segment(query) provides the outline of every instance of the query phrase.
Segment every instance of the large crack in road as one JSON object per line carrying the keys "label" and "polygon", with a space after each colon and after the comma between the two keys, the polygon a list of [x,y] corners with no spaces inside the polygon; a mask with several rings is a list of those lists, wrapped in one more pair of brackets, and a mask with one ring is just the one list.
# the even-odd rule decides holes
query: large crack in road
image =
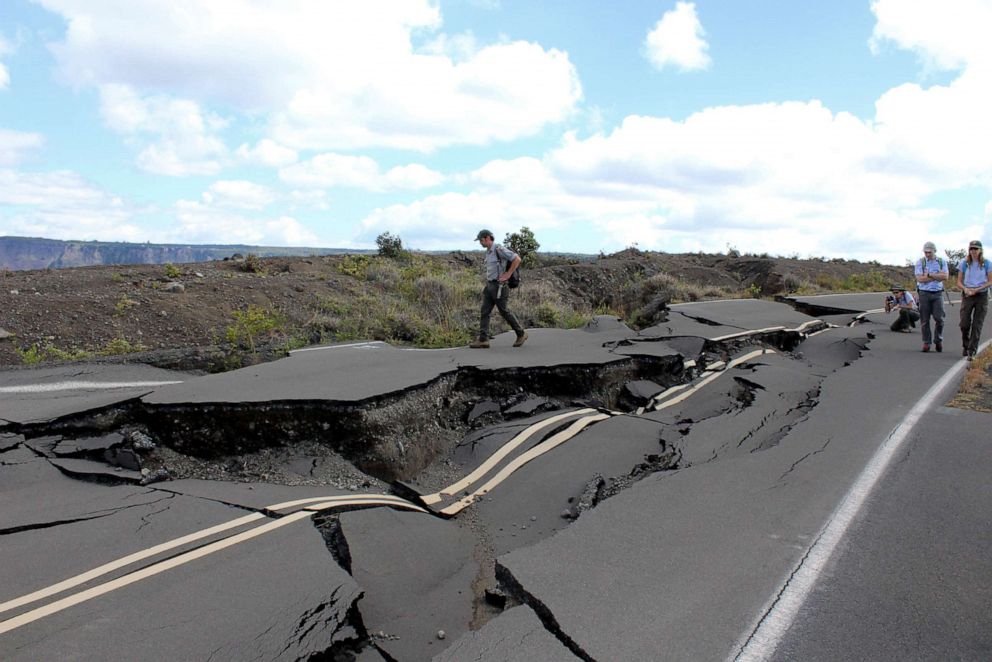
{"label": "large crack in road", "polygon": [[[136,476],[180,463],[188,477],[294,483],[281,465],[299,464],[297,485],[322,483],[318,470],[326,457],[352,470],[354,491],[377,486],[432,509],[430,514],[404,513],[387,503],[358,503],[307,514],[335,565],[354,578],[361,590],[344,606],[334,588],[315,604],[302,608],[287,645],[273,657],[306,648],[311,659],[340,659],[372,650],[386,660],[428,659],[520,604],[532,610],[552,637],[578,659],[594,660],[560,625],[552,612],[498,561],[501,555],[548,538],[603,502],[648,476],[718,459],[731,449],[754,453],[774,446],[816,406],[821,379],[861,356],[844,349],[807,356],[795,351],[809,332],[779,328],[717,341],[695,339],[696,354],[658,351],[658,343],[679,338],[654,336],[601,343],[616,359],[596,364],[485,370],[462,366],[415,386],[350,403],[313,400],[249,403],[149,404],[138,399],[44,423],[13,425],[0,438],[0,465],[6,466],[4,454],[25,448],[70,478],[111,485],[136,481],[110,451],[126,450],[137,464]],[[490,470],[484,464],[531,425],[565,414],[569,418],[544,428]],[[59,460],[111,464],[108,473],[59,466]],[[84,522],[88,516],[3,530],[0,534],[26,533],[37,527]],[[444,511],[454,501],[432,502],[429,494],[456,484],[449,496],[460,501],[457,510]],[[482,466],[487,483],[479,490],[457,482]],[[248,458],[267,454],[269,465],[248,471]],[[136,529],[142,530],[166,508],[142,514]],[[724,388],[707,387],[723,373],[732,377]],[[783,383],[802,374],[801,387],[783,388]],[[727,430],[723,438],[709,434],[719,426]],[[135,439],[151,439],[152,447],[135,445]],[[577,427],[580,414],[590,420]]]}

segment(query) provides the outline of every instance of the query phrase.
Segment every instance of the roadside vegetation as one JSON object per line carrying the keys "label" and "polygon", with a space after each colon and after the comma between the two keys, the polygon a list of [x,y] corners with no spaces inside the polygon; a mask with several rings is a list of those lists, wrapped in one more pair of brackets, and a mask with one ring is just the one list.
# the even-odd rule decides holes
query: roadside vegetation
{"label": "roadside vegetation", "polygon": [[[253,254],[200,265],[138,265],[107,267],[107,272],[44,272],[7,288],[13,303],[27,305],[26,292],[46,294],[50,309],[43,318],[30,306],[9,310],[10,319],[20,321],[0,349],[8,361],[26,363],[59,362],[181,348],[209,348],[192,368],[223,370],[280,357],[290,350],[314,344],[372,339],[424,348],[455,347],[469,343],[477,331],[482,283],[482,252],[427,253],[411,250],[398,235],[386,231],[376,238],[376,252],[289,258],[262,258]],[[526,328],[578,328],[598,314],[615,315],[633,328],[645,328],[662,320],[666,305],[706,300],[887,290],[894,280],[911,280],[909,268],[826,258],[743,254],[730,246],[724,254],[666,254],[641,251],[635,245],[612,255],[580,256],[540,254],[541,243],[527,226],[506,234],[502,242],[522,256],[522,284],[511,294],[510,307]],[[492,331],[499,334],[509,329],[494,313]],[[19,279],[22,272],[11,272],[4,280]],[[23,320],[39,320],[25,327]],[[182,287],[168,288],[177,280]]]}
{"label": "roadside vegetation", "polygon": [[988,348],[977,355],[969,365],[958,391],[954,398],[949,402],[947,406],[984,412],[992,412],[992,348]]}

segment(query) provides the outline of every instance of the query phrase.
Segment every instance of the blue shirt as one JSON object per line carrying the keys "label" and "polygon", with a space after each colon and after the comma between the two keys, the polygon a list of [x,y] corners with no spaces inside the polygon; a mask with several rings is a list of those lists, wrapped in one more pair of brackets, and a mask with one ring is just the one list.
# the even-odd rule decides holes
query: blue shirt
{"label": "blue shirt", "polygon": [[515,252],[500,245],[494,243],[492,247],[488,249],[485,257],[486,277],[486,281],[495,281],[518,256]]}
{"label": "blue shirt", "polygon": [[966,258],[959,263],[958,270],[963,274],[962,279],[963,285],[967,288],[975,289],[986,284],[988,280],[987,276],[987,272],[989,268],[989,260],[985,260],[985,264],[976,263],[969,266]]}
{"label": "blue shirt", "polygon": [[915,310],[916,306],[914,297],[906,290],[900,298],[892,294],[889,298],[894,301],[896,306],[909,306],[909,308]]}
{"label": "blue shirt", "polygon": [[[946,261],[935,257],[929,260],[922,258],[916,262],[914,271],[917,276],[929,273],[937,273],[942,272],[946,275],[948,273]],[[943,291],[944,287],[943,281],[928,281],[916,283],[920,291],[937,292]]]}

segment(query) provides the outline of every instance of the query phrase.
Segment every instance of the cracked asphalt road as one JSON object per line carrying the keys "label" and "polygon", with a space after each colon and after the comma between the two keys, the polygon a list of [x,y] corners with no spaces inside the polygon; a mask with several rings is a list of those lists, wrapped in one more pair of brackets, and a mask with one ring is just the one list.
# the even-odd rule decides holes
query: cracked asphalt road
{"label": "cracked asphalt road", "polygon": [[[829,300],[832,328],[784,304],[743,300],[674,306],[667,321],[637,334],[607,317],[583,331],[537,330],[519,351],[502,336],[488,352],[399,350],[375,342],[295,353],[288,359],[220,375],[198,377],[135,366],[71,366],[0,373],[0,610],[0,658],[132,659],[589,660],[723,659],[733,657],[876,449],[930,385],[920,374],[942,374],[960,361],[953,353],[920,355],[913,336],[887,333],[885,315],[870,314],[854,327],[843,322],[875,306],[881,295],[849,295]],[[367,489],[272,484],[264,479],[180,480],[137,485],[159,449],[198,463],[243,452],[281,447],[293,463],[296,444],[322,444],[369,477]],[[826,641],[835,634],[811,616],[795,626]],[[781,649],[816,658],[804,635],[795,635]],[[147,435],[158,448],[135,446],[135,429]],[[467,496],[464,509],[445,514],[445,507]],[[427,498],[448,485],[456,485],[444,499]],[[522,431],[547,420],[510,448]],[[477,482],[458,482],[477,471]]]}

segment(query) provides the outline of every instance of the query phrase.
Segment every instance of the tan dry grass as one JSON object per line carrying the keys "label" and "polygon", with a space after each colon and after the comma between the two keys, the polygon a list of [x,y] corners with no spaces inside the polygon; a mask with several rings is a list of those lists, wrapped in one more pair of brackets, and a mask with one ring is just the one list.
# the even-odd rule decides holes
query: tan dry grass
{"label": "tan dry grass", "polygon": [[969,366],[958,392],[948,405],[957,408],[985,412],[992,412],[992,348],[985,350],[976,356]]}

